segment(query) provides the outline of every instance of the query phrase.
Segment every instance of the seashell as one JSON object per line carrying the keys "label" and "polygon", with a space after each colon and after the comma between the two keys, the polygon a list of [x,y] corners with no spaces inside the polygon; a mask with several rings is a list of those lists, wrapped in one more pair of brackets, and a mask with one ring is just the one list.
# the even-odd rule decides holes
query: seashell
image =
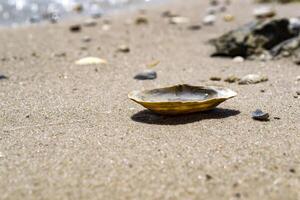
{"label": "seashell", "polygon": [[92,65],[103,64],[107,64],[107,61],[103,59],[95,57],[88,57],[80,59],[74,63],[77,65]]}
{"label": "seashell", "polygon": [[170,115],[175,115],[191,113],[210,110],[213,109],[221,103],[231,98],[235,97],[238,94],[230,89],[217,87],[209,86],[211,87],[201,86],[192,86],[184,84],[185,85],[175,85],[175,86],[142,91],[134,91],[129,93],[128,97],[132,100],[150,110],[156,113]]}

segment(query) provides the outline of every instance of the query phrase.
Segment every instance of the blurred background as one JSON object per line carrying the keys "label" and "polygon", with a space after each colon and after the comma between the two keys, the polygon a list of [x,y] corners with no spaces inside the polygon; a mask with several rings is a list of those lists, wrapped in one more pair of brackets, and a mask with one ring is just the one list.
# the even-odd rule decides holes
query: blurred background
{"label": "blurred background", "polygon": [[12,25],[15,26],[23,24],[33,23],[37,23],[43,21],[49,21],[54,23],[61,18],[69,17],[80,14],[83,15],[90,15],[96,18],[100,16],[106,12],[113,10],[121,9],[127,7],[136,5],[142,3],[146,3],[154,0],[0,0],[0,26],[8,26]]}

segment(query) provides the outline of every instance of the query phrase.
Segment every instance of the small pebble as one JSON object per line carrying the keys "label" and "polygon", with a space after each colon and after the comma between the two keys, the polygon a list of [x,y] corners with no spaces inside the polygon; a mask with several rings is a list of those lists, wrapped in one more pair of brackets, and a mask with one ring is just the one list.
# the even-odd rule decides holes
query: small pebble
{"label": "small pebble", "polygon": [[300,28],[300,18],[290,18],[289,21],[289,29],[296,32],[299,32]]}
{"label": "small pebble", "polygon": [[97,25],[97,22],[93,19],[86,19],[88,20],[84,21],[83,25],[87,27],[92,27]]}
{"label": "small pebble", "polygon": [[263,110],[258,109],[252,113],[252,117],[254,120],[263,121],[269,121],[269,114],[262,111]]}
{"label": "small pebble", "polygon": [[233,58],[233,62],[240,63],[244,62],[245,59],[244,58],[240,56],[237,56]]}
{"label": "small pebble", "polygon": [[288,171],[292,173],[296,173],[296,170],[292,168]]}
{"label": "small pebble", "polygon": [[253,12],[253,15],[258,19],[262,19],[274,17],[276,14],[275,10],[271,7],[267,6],[263,6],[261,7],[255,8]]}
{"label": "small pebble", "polygon": [[226,14],[226,16],[225,14],[223,18],[225,22],[229,22],[234,21],[235,17],[234,16],[230,14]]}
{"label": "small pebble", "polygon": [[297,76],[296,79],[296,81],[300,81],[300,76]]}
{"label": "small pebble", "polygon": [[282,118],[278,117],[274,117],[275,120],[280,120]]}
{"label": "small pebble", "polygon": [[105,31],[109,31],[111,28],[112,27],[108,24],[104,24],[102,27],[102,30]]}
{"label": "small pebble", "polygon": [[54,53],[53,56],[56,57],[66,57],[66,53],[64,52],[60,52],[62,53]]}
{"label": "small pebble", "polygon": [[206,10],[206,12],[208,15],[212,15],[216,14],[218,9],[216,8],[218,7],[213,6],[215,7],[208,7]]}
{"label": "small pebble", "polygon": [[200,30],[202,28],[201,25],[199,25],[195,24],[197,25],[192,25],[188,26],[188,29],[190,30],[197,31],[195,30]]}
{"label": "small pebble", "polygon": [[268,78],[266,76],[262,76],[257,74],[250,74],[248,75],[247,75],[241,78],[241,80],[239,82],[240,85],[253,84],[255,84],[268,81]]}
{"label": "small pebble", "polygon": [[215,6],[219,5],[219,0],[210,0],[210,5]]}
{"label": "small pebble", "polygon": [[212,175],[206,174],[205,178],[206,176],[206,180],[210,180],[214,177],[210,176]]}
{"label": "small pebble", "polygon": [[169,18],[178,16],[178,15],[170,11],[165,11],[162,13],[162,17]]}
{"label": "small pebble", "polygon": [[144,25],[149,23],[148,18],[144,16],[140,16],[135,19],[135,24],[138,25]]}
{"label": "small pebble", "polygon": [[265,90],[263,89],[260,90],[261,93],[265,93]]}
{"label": "small pebble", "polygon": [[82,41],[85,42],[90,42],[91,41],[91,37],[87,36],[86,35],[83,39],[82,37]]}
{"label": "small pebble", "polygon": [[238,81],[241,79],[233,75],[228,77],[223,81],[230,83],[233,83]]}
{"label": "small pebble", "polygon": [[4,75],[1,75],[0,73],[0,80],[8,79],[8,77]]}
{"label": "small pebble", "polygon": [[121,45],[118,47],[118,51],[124,53],[129,53],[130,52],[130,48],[126,45]]}
{"label": "small pebble", "polygon": [[214,24],[216,20],[216,16],[214,15],[208,15],[204,17],[203,20],[203,24],[206,25],[214,25]]}
{"label": "small pebble", "polygon": [[222,78],[220,77],[210,77],[210,80],[213,81],[221,81]]}
{"label": "small pebble", "polygon": [[81,25],[77,24],[73,25],[71,25],[69,29],[70,29],[71,32],[80,32],[81,30]]}
{"label": "small pebble", "polygon": [[189,23],[190,22],[189,18],[177,16],[175,17],[171,17],[169,22],[171,23],[169,24],[182,24]]}
{"label": "small pebble", "polygon": [[146,70],[142,72],[137,74],[134,78],[138,80],[152,80],[157,78],[157,73],[153,70]]}

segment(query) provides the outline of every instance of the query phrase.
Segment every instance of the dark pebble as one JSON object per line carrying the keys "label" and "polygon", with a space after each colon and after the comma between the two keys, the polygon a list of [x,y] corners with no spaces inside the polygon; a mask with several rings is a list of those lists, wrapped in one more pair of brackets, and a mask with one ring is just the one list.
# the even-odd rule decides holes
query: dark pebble
{"label": "dark pebble", "polygon": [[221,77],[210,77],[210,80],[213,81],[221,81]]}
{"label": "dark pebble", "polygon": [[75,25],[70,26],[70,31],[73,32],[80,32],[81,30],[81,25],[77,24]]}
{"label": "dark pebble", "polygon": [[289,170],[291,173],[296,173],[296,170],[292,168]]}
{"label": "dark pebble", "polygon": [[269,121],[269,114],[262,111],[263,110],[258,109],[252,113],[252,117],[254,120],[265,121]]}
{"label": "dark pebble", "polygon": [[211,180],[213,177],[211,175],[207,174],[206,175],[206,180]]}
{"label": "dark pebble", "polygon": [[201,25],[192,25],[187,28],[190,30],[194,30],[192,31],[200,30],[202,28]]}
{"label": "dark pebble", "polygon": [[155,71],[151,70],[146,70],[142,72],[137,74],[134,78],[138,80],[152,80],[157,78],[157,73]]}
{"label": "dark pebble", "polygon": [[8,77],[4,75],[1,75],[0,73],[0,80],[8,79]]}

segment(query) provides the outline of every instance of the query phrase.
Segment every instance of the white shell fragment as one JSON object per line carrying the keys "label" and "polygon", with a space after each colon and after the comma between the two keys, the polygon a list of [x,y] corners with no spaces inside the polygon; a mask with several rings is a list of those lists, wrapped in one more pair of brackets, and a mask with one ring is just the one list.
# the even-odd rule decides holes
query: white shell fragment
{"label": "white shell fragment", "polygon": [[266,76],[262,76],[257,74],[251,74],[247,75],[242,78],[241,79],[239,82],[239,84],[243,85],[248,84],[255,84],[268,81],[268,78]]}
{"label": "white shell fragment", "polygon": [[214,24],[216,20],[216,16],[214,15],[208,15],[204,17],[203,22],[204,25],[213,25]]}
{"label": "white shell fragment", "polygon": [[189,23],[190,22],[189,18],[177,16],[175,17],[171,17],[170,19],[170,23],[173,24],[182,24]]}
{"label": "white shell fragment", "polygon": [[95,57],[87,57],[80,59],[75,62],[76,65],[92,65],[103,64],[107,64],[107,61],[103,59]]}

